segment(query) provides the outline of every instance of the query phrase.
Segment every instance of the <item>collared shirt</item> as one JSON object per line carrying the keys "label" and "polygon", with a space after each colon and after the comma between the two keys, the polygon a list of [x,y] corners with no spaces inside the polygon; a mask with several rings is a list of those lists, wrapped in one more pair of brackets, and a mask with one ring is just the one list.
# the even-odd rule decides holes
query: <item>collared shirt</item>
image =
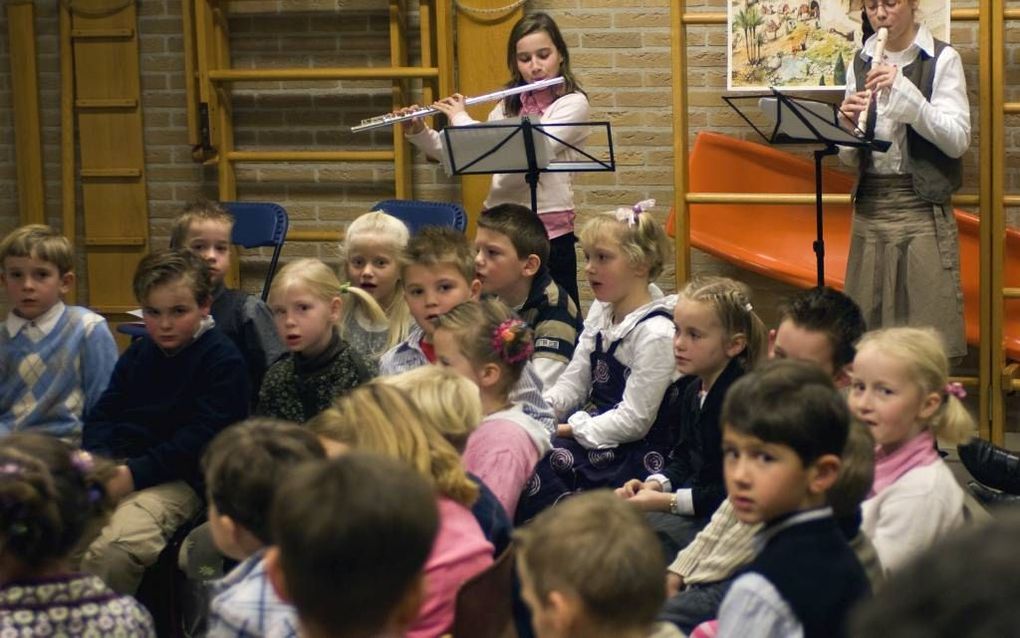
{"label": "collared shirt", "polygon": [[65,304],[59,300],[55,305],[34,320],[28,320],[17,315],[12,311],[8,313],[6,324],[8,335],[12,338],[16,336],[26,325],[32,324],[41,331],[41,336],[46,336],[53,330],[65,309]]}
{"label": "collared shirt", "polygon": [[[935,52],[934,38],[929,29],[922,24],[918,30],[913,43],[901,52],[885,52],[884,62],[897,66],[898,71],[892,87],[880,93],[877,102],[875,121],[875,138],[893,142],[886,153],[872,153],[870,172],[881,174],[903,174],[906,168],[903,164],[903,156],[907,153],[906,126],[910,126],[920,135],[933,143],[948,156],[955,158],[962,156],[969,147],[971,135],[970,109],[963,66],[959,53],[950,46],[945,49],[936,62],[931,100],[926,100],[920,89],[899,71],[917,58],[921,51],[930,56]],[[850,95],[858,91],[853,63],[848,65],[846,95]],[[857,149],[841,148],[840,159],[853,166],[857,161]],[[865,60],[872,58],[876,40],[874,35],[865,44],[859,54]]]}
{"label": "collared shirt", "polygon": [[210,605],[208,631],[208,638],[298,638],[298,622],[296,610],[279,599],[268,578],[265,567],[264,549],[245,559],[223,578],[212,585],[213,595]]}

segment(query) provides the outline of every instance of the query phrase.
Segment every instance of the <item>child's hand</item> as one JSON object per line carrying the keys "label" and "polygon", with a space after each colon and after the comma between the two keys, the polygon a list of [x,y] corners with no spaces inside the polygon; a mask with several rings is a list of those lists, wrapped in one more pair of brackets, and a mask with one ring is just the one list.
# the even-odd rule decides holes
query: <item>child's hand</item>
{"label": "child's hand", "polygon": [[876,93],[884,89],[891,88],[898,74],[898,68],[894,65],[883,64],[874,65],[866,76],[865,83],[865,88]]}
{"label": "child's hand", "polygon": [[452,121],[453,118],[456,114],[465,112],[465,97],[458,93],[456,93],[451,96],[435,102],[432,106],[439,110],[447,116],[448,120]]}
{"label": "child's hand", "polygon": [[108,497],[114,502],[119,501],[130,493],[135,489],[132,475],[129,468],[125,465],[116,466],[114,476],[108,480],[105,487]]}
{"label": "child's hand", "polygon": [[645,487],[645,483],[638,479],[632,479],[627,481],[624,485],[615,490],[616,495],[627,500],[632,497]]}
{"label": "child's hand", "polygon": [[[400,123],[405,135],[415,135],[421,133],[425,128],[424,118],[416,117],[409,120],[406,120]],[[388,115],[397,116],[403,116],[415,111],[421,110],[421,107],[417,105],[412,105],[393,112]]]}
{"label": "child's hand", "polygon": [[668,512],[670,509],[670,502],[674,495],[650,489],[642,489],[626,501],[634,505],[643,511],[656,512]]}
{"label": "child's hand", "polygon": [[572,426],[566,423],[562,423],[557,426],[556,436],[563,438],[573,438],[573,433]]}
{"label": "child's hand", "polygon": [[666,581],[666,597],[670,598],[678,594],[684,588],[684,580],[682,576],[673,572],[667,572]]}
{"label": "child's hand", "polygon": [[840,106],[840,121],[844,128],[851,130],[857,125],[860,119],[860,114],[868,109],[870,101],[870,93],[867,91],[860,91],[851,94],[846,97]]}

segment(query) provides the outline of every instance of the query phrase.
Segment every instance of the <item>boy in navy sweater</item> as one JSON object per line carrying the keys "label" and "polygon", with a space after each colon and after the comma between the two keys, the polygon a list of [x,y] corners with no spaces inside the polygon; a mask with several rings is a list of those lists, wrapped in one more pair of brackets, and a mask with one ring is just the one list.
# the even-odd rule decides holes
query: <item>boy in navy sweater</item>
{"label": "boy in navy sweater", "polygon": [[188,251],[164,250],[147,255],[139,264],[133,283],[134,293],[141,304],[148,337],[134,342],[117,362],[109,386],[84,421],[83,448],[119,461],[115,474],[106,486],[109,497],[120,502],[108,523],[87,549],[82,564],[84,570],[102,577],[117,593],[134,594],[146,567],[153,564],[174,531],[201,511],[203,492],[198,462],[207,444],[223,428],[248,416],[249,381],[243,358],[232,341],[215,328],[209,313],[212,287],[206,263]]}
{"label": "boy in navy sweater", "polygon": [[865,572],[834,519],[832,509],[826,506],[827,493],[835,482],[840,468],[840,456],[848,437],[849,413],[845,402],[826,373],[810,363],[776,360],[741,378],[730,388],[722,410],[724,472],[728,496],[738,518],[745,523],[766,523],[755,539],[762,549],[740,577],[734,581],[719,610],[718,637],[768,637],[793,636],[831,638],[845,635],[845,619],[852,606],[871,592]]}

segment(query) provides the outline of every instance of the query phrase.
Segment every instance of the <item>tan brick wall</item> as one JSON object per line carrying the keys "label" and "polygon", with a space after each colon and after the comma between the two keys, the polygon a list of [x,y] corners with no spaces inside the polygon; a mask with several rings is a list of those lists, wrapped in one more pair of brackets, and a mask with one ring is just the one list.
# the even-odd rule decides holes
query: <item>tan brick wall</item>
{"label": "tan brick wall", "polygon": [[[592,102],[593,118],[612,121],[619,167],[615,174],[580,174],[575,181],[581,222],[587,214],[654,196],[661,204],[656,214],[663,218],[672,196],[669,0],[532,0],[527,7],[551,12],[564,30],[576,70]],[[389,64],[385,4],[380,0],[234,0],[231,19],[233,62],[237,67]],[[168,223],[184,203],[199,196],[216,196],[216,169],[193,163],[186,139],[180,3],[173,0],[147,0],[141,3],[139,22],[149,204],[154,245],[166,244]],[[237,144],[242,148],[375,148],[389,143],[386,130],[353,136],[342,128],[388,109],[389,91],[386,83],[315,82],[236,85]],[[295,228],[332,228],[365,211],[372,202],[392,196],[392,170],[386,164],[279,165],[249,164],[237,167],[240,198],[279,201],[289,209]],[[749,133],[719,99],[725,88],[725,26],[688,27],[691,136],[703,128],[748,137]],[[59,81],[56,3],[38,3],[39,62],[46,160],[48,213],[55,222],[59,212]],[[0,233],[17,225],[17,210],[7,37],[0,42],[0,167]],[[695,271],[734,275],[748,282],[758,293],[757,305],[768,322],[777,299],[790,289],[695,252]],[[419,161],[413,171],[418,196],[424,199],[454,199],[458,188],[434,165]],[[977,105],[977,24],[954,24],[952,36],[965,61],[973,104]],[[1020,29],[1010,29],[1007,82],[1012,99],[1020,99]],[[1009,188],[1020,191],[1020,130],[1015,116],[1010,119]],[[334,260],[335,247],[290,243],[283,258],[310,255]],[[244,286],[258,287],[265,256],[244,259]],[[722,0],[692,0],[690,11],[723,11]],[[974,150],[967,156],[967,191],[976,188]],[[672,288],[671,269],[660,283]],[[0,14],[0,29],[6,34],[6,18]],[[975,109],[975,142],[980,138]],[[976,6],[972,0],[957,6]]]}

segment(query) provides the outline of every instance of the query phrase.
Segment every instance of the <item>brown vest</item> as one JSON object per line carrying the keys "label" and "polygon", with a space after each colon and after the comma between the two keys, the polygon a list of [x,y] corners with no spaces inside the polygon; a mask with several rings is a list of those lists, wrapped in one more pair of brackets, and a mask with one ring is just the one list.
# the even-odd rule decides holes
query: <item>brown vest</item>
{"label": "brown vest", "polygon": [[[907,152],[904,156],[905,171],[912,176],[913,188],[918,197],[933,204],[945,204],[962,183],[962,162],[960,158],[952,158],[941,151],[937,146],[920,135],[911,126],[907,125]],[[936,63],[940,55],[950,45],[935,38],[934,57],[921,50],[913,62],[902,68],[901,72],[921,91],[927,101],[931,101]],[[854,58],[854,68],[857,91],[864,91],[864,79],[871,67],[871,58],[865,61],[859,52]],[[863,148],[860,152],[860,164],[862,172],[871,162],[871,150]],[[869,135],[873,130],[877,102],[873,101],[869,113]]]}

